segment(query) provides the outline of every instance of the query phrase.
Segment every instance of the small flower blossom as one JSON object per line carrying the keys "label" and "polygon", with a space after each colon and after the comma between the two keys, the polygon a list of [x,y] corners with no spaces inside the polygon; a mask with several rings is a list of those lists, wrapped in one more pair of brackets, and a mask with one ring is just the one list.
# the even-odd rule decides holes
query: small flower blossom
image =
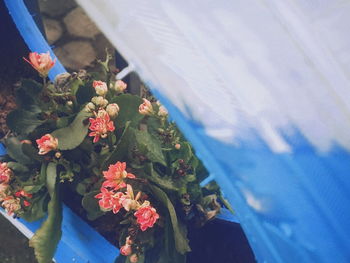
{"label": "small flower blossom", "polygon": [[0,183],[8,183],[10,180],[13,174],[12,170],[9,168],[8,167],[7,163],[3,162],[5,163],[0,162]]}
{"label": "small flower blossom", "polygon": [[98,116],[94,119],[95,118],[91,118],[89,119],[90,123],[89,129],[92,131],[88,135],[94,137],[93,142],[95,143],[99,141],[100,137],[105,138],[107,137],[107,132],[111,132],[115,130],[115,129],[114,125],[112,121],[110,121],[110,118],[108,114],[104,114],[104,116]]}
{"label": "small flower blossom", "polygon": [[96,94],[101,96],[105,96],[108,91],[108,88],[106,83],[102,81],[93,81],[93,86],[95,89]]}
{"label": "small flower blossom", "polygon": [[113,88],[116,92],[122,93],[127,87],[127,85],[124,81],[120,80],[117,80],[115,83],[115,84]]}
{"label": "small flower blossom", "polygon": [[119,162],[119,160],[116,164],[112,165],[109,166],[108,171],[104,171],[103,173],[104,177],[106,180],[102,185],[103,187],[107,187],[114,188],[114,190],[117,190],[121,188],[126,187],[126,185],[124,181],[125,178],[135,178],[135,175],[129,173],[125,170],[126,168],[126,163],[124,162]]}
{"label": "small flower blossom", "polygon": [[42,155],[46,154],[52,150],[56,150],[58,146],[58,139],[54,137],[50,134],[47,134],[36,140],[36,142],[38,145],[39,150],[39,154]]}
{"label": "small flower blossom", "polygon": [[125,256],[129,256],[132,252],[132,247],[129,245],[127,244],[123,246],[120,248],[120,253]]}
{"label": "small flower blossom", "polygon": [[150,101],[144,98],[143,99],[144,102],[139,106],[139,113],[143,115],[152,115],[153,113],[153,109],[152,105]]}
{"label": "small flower blossom", "polygon": [[99,200],[99,205],[101,209],[105,211],[110,211],[111,209],[114,214],[118,213],[121,208],[123,207],[121,203],[124,197],[124,195],[121,191],[116,193],[107,189],[103,187],[101,189],[101,193],[98,194],[94,197],[101,200]]}
{"label": "small flower blossom", "polygon": [[17,212],[21,209],[20,199],[12,196],[7,196],[2,203],[2,205],[7,213],[10,215]]}
{"label": "small flower blossom", "polygon": [[0,186],[0,202],[1,202],[8,196],[8,192],[7,194],[9,187],[9,185],[5,183],[1,183]]}
{"label": "small flower blossom", "polygon": [[129,261],[132,263],[137,263],[139,258],[138,258],[137,254],[133,254],[129,257]]}
{"label": "small flower blossom", "polygon": [[106,109],[107,112],[111,118],[113,118],[117,117],[117,116],[119,112],[119,108],[118,104],[114,103],[110,104],[109,104]]}
{"label": "small flower blossom", "polygon": [[125,195],[123,200],[122,201],[122,205],[126,211],[135,210],[137,210],[140,206],[139,202],[138,201],[141,195],[141,191],[140,193],[139,191],[135,199],[132,187],[130,184],[127,184],[127,190],[126,195]]}
{"label": "small flower blossom", "polygon": [[87,103],[85,107],[85,111],[89,113],[94,111],[95,109],[96,108],[94,103],[90,102],[88,103]]}
{"label": "small flower blossom", "polygon": [[181,148],[181,144],[177,143],[176,145],[175,143],[175,149],[179,150]]}
{"label": "small flower blossom", "polygon": [[148,201],[145,201],[143,205],[134,213],[134,215],[137,219],[137,223],[140,225],[140,229],[143,231],[144,231],[148,228],[153,227],[153,226],[159,217],[159,215],[156,211],[156,209],[151,206],[150,206]]}
{"label": "small flower blossom", "polygon": [[168,111],[167,110],[164,106],[160,106],[159,108],[158,115],[161,117],[166,117],[168,115]]}
{"label": "small flower blossom", "polygon": [[102,108],[106,107],[108,104],[108,100],[101,96],[96,96],[91,99],[92,103],[93,103],[98,106]]}
{"label": "small flower blossom", "polygon": [[26,200],[24,200],[23,203],[25,207],[26,207],[30,206],[30,202],[29,202]]}
{"label": "small flower blossom", "polygon": [[48,73],[50,70],[54,65],[57,59],[53,60],[52,59],[49,52],[45,53],[38,54],[37,52],[32,52],[30,53],[29,54],[29,60],[25,58],[23,58],[25,61],[32,65],[33,68],[38,71],[41,76],[43,77],[47,77]]}

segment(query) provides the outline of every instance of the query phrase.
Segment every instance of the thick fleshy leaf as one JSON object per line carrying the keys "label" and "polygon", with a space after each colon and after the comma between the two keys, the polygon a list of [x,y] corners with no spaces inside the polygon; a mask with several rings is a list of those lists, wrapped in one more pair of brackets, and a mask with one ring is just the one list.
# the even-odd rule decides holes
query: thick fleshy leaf
{"label": "thick fleshy leaf", "polygon": [[162,148],[160,143],[159,140],[147,132],[145,131],[140,131],[135,129],[134,131],[135,137],[135,142],[138,150],[143,154],[150,160],[153,162],[157,162],[165,166],[166,166],[166,163],[164,155],[162,151]]}
{"label": "thick fleshy leaf", "polygon": [[117,117],[114,122],[117,128],[126,126],[126,122],[130,121],[131,126],[135,126],[144,116],[140,114],[138,110],[139,106],[143,102],[141,98],[137,96],[129,94],[125,94],[116,97],[111,100],[112,103],[117,103],[120,109],[119,113]]}
{"label": "thick fleshy leaf", "polygon": [[5,145],[7,150],[7,154],[13,159],[17,161],[22,164],[28,164],[32,162],[32,161],[28,156],[23,153],[22,149],[22,145],[20,141],[19,141],[17,137],[12,137],[5,140]]}
{"label": "thick fleshy leaf", "polygon": [[89,220],[94,220],[103,215],[104,215],[104,212],[102,212],[99,206],[98,201],[99,200],[94,197],[100,192],[98,191],[93,191],[83,196],[82,203],[83,208],[87,211],[87,216]]}
{"label": "thick fleshy leaf", "polygon": [[109,156],[110,157],[106,158],[101,167],[104,170],[108,168],[108,165],[113,164],[118,161],[123,161],[128,154],[128,150],[130,145],[130,141],[132,140],[133,136],[133,131],[134,130],[130,129],[130,122],[125,123],[125,128],[116,146],[116,147]]}
{"label": "thick fleshy leaf", "polygon": [[[27,221],[30,222],[36,221],[42,218],[46,215],[45,209],[45,205],[47,201],[47,195],[41,195],[36,198],[31,199],[30,201],[31,205],[30,205],[28,210],[23,214],[21,214],[21,218],[22,218]],[[26,190],[25,187],[24,190]]]}
{"label": "thick fleshy leaf", "polygon": [[[36,232],[29,242],[30,246],[34,248],[35,255],[39,263],[51,263],[62,234],[61,226],[62,222],[62,208],[61,203],[59,199],[59,191],[57,181],[56,164],[50,163],[47,170],[47,178],[51,178],[50,179],[47,184],[51,198],[48,205],[48,216],[46,220]],[[55,181],[54,186],[51,184]],[[53,176],[56,180],[53,180]]]}
{"label": "thick fleshy leaf", "polygon": [[175,247],[177,251],[181,254],[185,254],[187,252],[191,251],[190,247],[189,246],[189,242],[186,236],[186,227],[182,223],[178,221],[175,209],[172,203],[165,192],[161,189],[158,187],[154,185],[150,185],[150,188],[155,197],[168,209],[169,214],[173,230],[174,235]]}
{"label": "thick fleshy leaf", "polygon": [[66,127],[56,130],[51,134],[58,139],[58,149],[63,150],[70,150],[75,148],[80,145],[86,136],[88,132],[88,123],[87,118],[91,116],[91,114],[86,112],[83,109],[82,111],[78,113],[76,117],[72,123]]}
{"label": "thick fleshy leaf", "polygon": [[38,112],[29,111],[20,109],[16,109],[8,114],[6,120],[6,122],[9,128],[13,131],[20,134],[28,134],[34,130],[37,127],[44,123],[46,121],[40,120],[38,118]]}

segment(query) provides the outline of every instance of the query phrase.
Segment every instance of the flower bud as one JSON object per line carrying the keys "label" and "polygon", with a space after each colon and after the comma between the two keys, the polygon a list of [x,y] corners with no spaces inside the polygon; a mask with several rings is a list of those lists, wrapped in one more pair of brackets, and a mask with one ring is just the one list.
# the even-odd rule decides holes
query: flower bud
{"label": "flower bud", "polygon": [[58,146],[58,139],[51,135],[51,134],[47,134],[36,140],[36,142],[38,145],[39,151],[39,155],[43,155],[53,150],[56,150]]}
{"label": "flower bud", "polygon": [[90,102],[86,104],[85,109],[86,112],[91,112],[95,110],[95,106],[94,103]]}
{"label": "flower bud", "polygon": [[152,105],[150,101],[144,98],[143,99],[144,103],[140,105],[139,108],[139,113],[143,115],[152,115],[153,113],[153,109]]}
{"label": "flower bud", "polygon": [[95,89],[96,94],[101,95],[99,96],[104,96],[108,92],[108,88],[106,83],[102,81],[93,81],[93,86]]}
{"label": "flower bud", "polygon": [[91,101],[96,105],[101,107],[103,108],[107,106],[108,102],[109,101],[105,99],[101,96],[96,96],[94,97],[93,97]]}
{"label": "flower bud", "polygon": [[138,258],[137,254],[133,254],[129,257],[129,261],[132,263],[134,263],[138,262]]}
{"label": "flower bud", "polygon": [[130,245],[128,244],[125,245],[120,248],[120,253],[125,256],[129,256],[132,252],[132,249]]}
{"label": "flower bud", "polygon": [[74,105],[73,104],[73,102],[71,101],[67,101],[67,105],[70,106]]}
{"label": "flower bud", "polygon": [[127,84],[123,81],[121,80],[117,80],[115,83],[114,87],[113,88],[116,92],[120,93],[125,92],[123,91],[127,88]]}
{"label": "flower bud", "polygon": [[179,150],[181,148],[181,144],[177,144],[179,143],[175,144],[175,149]]}
{"label": "flower bud", "polygon": [[109,104],[106,109],[107,112],[111,118],[113,118],[117,117],[117,116],[119,112],[119,108],[118,104],[114,103],[113,104]]}
{"label": "flower bud", "polygon": [[37,52],[32,52],[30,53],[29,54],[29,60],[25,58],[23,59],[27,62],[36,70],[39,72],[40,76],[45,77],[47,77],[48,73],[52,67],[53,67],[57,59],[53,60],[52,59],[49,52],[45,53],[38,54]]}
{"label": "flower bud", "polygon": [[58,160],[62,155],[60,152],[56,152],[55,155],[55,156]]}
{"label": "flower bud", "polygon": [[168,112],[164,106],[160,106],[159,108],[158,115],[161,117],[166,117],[168,114]]}

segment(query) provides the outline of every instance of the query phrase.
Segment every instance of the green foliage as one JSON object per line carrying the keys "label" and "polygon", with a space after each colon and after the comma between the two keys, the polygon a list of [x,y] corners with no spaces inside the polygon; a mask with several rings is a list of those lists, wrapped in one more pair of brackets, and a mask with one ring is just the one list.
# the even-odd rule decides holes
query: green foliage
{"label": "green foliage", "polygon": [[112,103],[117,103],[120,109],[119,113],[117,117],[114,122],[116,127],[125,127],[128,121],[129,123],[130,121],[130,125],[133,126],[137,125],[140,120],[143,119],[143,115],[139,114],[138,109],[139,105],[143,102],[141,98],[137,96],[129,94],[126,94],[118,96],[111,100]]}
{"label": "green foliage", "polygon": [[187,252],[191,251],[188,242],[189,242],[187,238],[186,237],[186,232],[185,228],[182,223],[178,221],[178,220],[175,209],[172,203],[165,192],[158,187],[150,184],[150,188],[155,197],[168,209],[169,214],[172,226],[174,236],[175,246],[176,250],[181,254],[185,254]]}
{"label": "green foliage", "polygon": [[100,192],[98,191],[93,191],[86,194],[85,194],[82,200],[82,205],[85,210],[86,210],[88,219],[90,220],[94,220],[98,218],[104,214],[104,212],[102,212],[98,204],[98,199],[95,198],[95,194],[96,195]]}
{"label": "green foliage", "polygon": [[138,151],[142,154],[146,156],[149,160],[153,162],[157,162],[165,166],[166,166],[166,162],[162,150],[161,143],[156,138],[146,131],[142,131],[134,129],[135,141],[136,146]]}
{"label": "green foliage", "polygon": [[61,203],[59,197],[59,191],[57,181],[56,164],[50,163],[47,169],[47,179],[48,177],[47,185],[50,195],[51,199],[48,204],[48,216],[46,220],[36,232],[29,242],[30,246],[34,248],[35,255],[39,263],[51,263],[57,246],[62,234],[61,226],[62,220],[62,210]]}
{"label": "green foliage", "polygon": [[22,149],[22,145],[20,141],[17,137],[11,137],[5,140],[5,145],[7,150],[7,154],[13,159],[22,164],[28,164],[32,162],[32,161],[28,156],[23,153]]}
{"label": "green foliage", "polygon": [[75,148],[80,145],[86,136],[88,132],[88,125],[87,118],[91,116],[92,115],[88,113],[83,110],[82,111],[78,113],[78,114],[74,120],[69,126],[56,130],[51,134],[58,139],[58,149],[63,150],[70,150]]}
{"label": "green foliage", "polygon": [[33,111],[29,111],[20,109],[17,109],[9,113],[6,120],[8,127],[13,131],[20,134],[28,134],[33,131],[37,127],[44,123],[46,121],[40,120],[38,118],[38,113],[36,109],[32,108]]}

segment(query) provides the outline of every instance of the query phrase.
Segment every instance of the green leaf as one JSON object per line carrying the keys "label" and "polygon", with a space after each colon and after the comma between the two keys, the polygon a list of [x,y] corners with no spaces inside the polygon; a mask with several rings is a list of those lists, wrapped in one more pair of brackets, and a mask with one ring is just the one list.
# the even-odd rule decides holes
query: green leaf
{"label": "green leaf", "polygon": [[152,163],[147,163],[144,168],[144,169],[147,174],[144,174],[144,178],[156,184],[160,187],[167,190],[176,191],[176,192],[180,190],[179,189],[175,184],[175,183],[170,176],[165,176],[161,177],[158,173],[154,171]]}
{"label": "green leaf", "polygon": [[46,186],[51,197],[52,196],[53,196],[55,189],[57,178],[57,164],[52,162],[50,162],[47,167]]}
{"label": "green leaf", "polygon": [[[45,210],[45,206],[47,198],[48,197],[47,194],[43,194],[36,198],[31,199],[31,204],[29,208],[29,210],[22,214],[21,213],[21,218],[22,218],[27,221],[30,222],[36,221],[42,218],[46,215]],[[26,191],[25,187],[24,190]]]}
{"label": "green leaf", "polygon": [[20,109],[16,109],[8,114],[6,120],[6,122],[9,128],[13,131],[20,134],[27,134],[31,132],[37,127],[44,123],[46,121],[40,120],[37,118],[38,112],[28,111]]}
{"label": "green leaf", "polygon": [[56,164],[52,164],[50,163],[48,167],[50,182],[48,182],[48,187],[50,184],[51,192],[51,199],[48,205],[48,216],[46,220],[36,232],[29,242],[30,246],[34,248],[35,255],[39,263],[51,263],[57,247],[58,242],[61,238],[62,232],[61,228],[62,220],[62,208],[61,203],[59,199],[59,191],[57,181],[57,179],[53,189],[52,188],[52,176],[56,178],[58,176],[53,174],[54,168],[56,168]]}
{"label": "green leaf", "polygon": [[130,125],[130,121],[125,124],[125,128],[120,139],[119,140],[116,146],[116,147],[109,156],[109,157],[105,159],[101,166],[103,170],[107,169],[108,165],[122,160],[127,156],[130,143],[133,137],[133,132],[134,130],[130,128],[129,123]]}
{"label": "green leaf", "polygon": [[44,156],[38,154],[38,148],[35,147],[31,144],[23,143],[22,146],[22,152],[31,159],[34,160],[41,162],[45,161],[44,160]]}
{"label": "green leaf", "polygon": [[87,216],[89,220],[94,220],[103,215],[104,215],[104,212],[102,211],[101,210],[98,203],[98,199],[94,197],[100,192],[98,191],[93,191],[83,196],[82,203],[83,208],[87,211]]}
{"label": "green leaf", "polygon": [[29,109],[33,107],[33,105],[37,104],[38,98],[42,90],[42,85],[35,81],[30,79],[23,79],[21,82],[21,87],[17,89],[16,89],[15,93],[16,97],[16,101],[19,108],[25,109]]}
{"label": "green leaf", "polygon": [[147,158],[153,162],[157,162],[165,166],[166,166],[166,162],[162,150],[161,145],[159,140],[147,132],[145,131],[141,131],[134,129],[135,137],[135,142],[140,153],[144,154]]}
{"label": "green leaf", "polygon": [[22,164],[29,164],[31,163],[31,159],[26,155],[23,153],[22,149],[22,145],[20,141],[19,141],[17,137],[12,137],[5,140],[6,150],[7,148],[7,154],[13,159]]}
{"label": "green leaf", "polygon": [[16,173],[24,173],[29,171],[27,167],[19,163],[13,162],[8,162],[8,167]]}
{"label": "green leaf", "polygon": [[82,105],[90,101],[93,96],[95,96],[95,91],[92,85],[92,81],[91,83],[87,83],[87,84],[83,86],[79,86],[79,88],[76,93],[76,97],[78,104]]}
{"label": "green leaf", "polygon": [[88,125],[87,118],[92,115],[91,114],[86,112],[83,110],[79,112],[74,120],[69,126],[56,130],[51,134],[58,139],[58,149],[63,150],[70,150],[75,148],[80,145],[86,136],[88,132]]}
{"label": "green leaf", "polygon": [[154,185],[150,185],[150,189],[152,192],[157,198],[168,210],[172,225],[174,235],[175,247],[177,251],[181,254],[185,254],[187,252],[191,251],[191,250],[189,246],[189,242],[186,236],[186,228],[183,224],[178,221],[177,217],[176,212],[173,205],[167,195],[163,190],[158,187]]}
{"label": "green leaf", "polygon": [[137,96],[129,94],[124,94],[114,98],[109,102],[113,103],[117,103],[120,109],[120,110],[117,117],[114,122],[117,128],[126,126],[126,124],[129,120],[131,122],[131,126],[133,126],[137,125],[140,120],[143,119],[144,116],[140,114],[138,110],[139,106],[143,102],[141,98]]}

